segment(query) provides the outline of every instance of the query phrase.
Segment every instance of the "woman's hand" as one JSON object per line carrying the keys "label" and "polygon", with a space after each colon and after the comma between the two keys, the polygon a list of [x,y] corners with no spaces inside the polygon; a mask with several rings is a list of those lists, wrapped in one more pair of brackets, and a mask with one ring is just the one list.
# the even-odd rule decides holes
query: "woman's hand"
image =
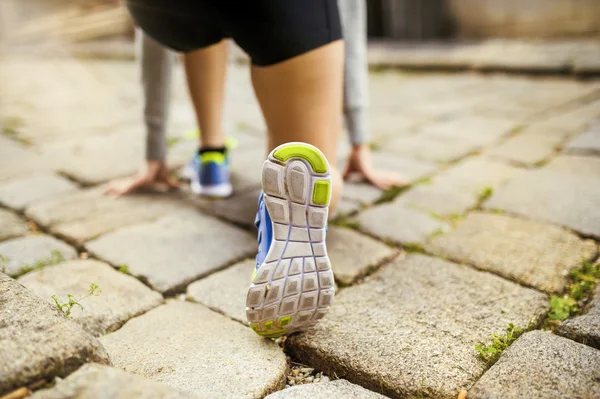
{"label": "woman's hand", "polygon": [[169,175],[169,171],[164,161],[147,161],[146,164],[140,172],[133,177],[111,183],[105,192],[105,194],[113,196],[119,196],[130,193],[142,188],[173,189],[179,187],[179,183]]}
{"label": "woman's hand", "polygon": [[406,185],[406,182],[401,175],[395,172],[381,169],[374,168],[372,162],[371,151],[367,144],[362,144],[358,145],[353,145],[348,159],[348,163],[344,175],[344,179],[353,173],[358,173],[363,178],[376,187],[383,190],[396,186],[400,187]]}

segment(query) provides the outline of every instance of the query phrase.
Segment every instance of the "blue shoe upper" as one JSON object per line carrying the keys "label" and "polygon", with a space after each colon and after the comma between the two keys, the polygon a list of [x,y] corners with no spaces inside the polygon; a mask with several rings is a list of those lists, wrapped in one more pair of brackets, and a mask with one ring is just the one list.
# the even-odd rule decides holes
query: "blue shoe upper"
{"label": "blue shoe upper", "polygon": [[272,225],[271,219],[264,201],[264,193],[261,193],[258,203],[258,209],[255,221],[255,225],[258,230],[258,252],[256,256],[256,270],[261,266],[265,259],[269,250],[273,236]]}
{"label": "blue shoe upper", "polygon": [[200,155],[194,156],[189,162],[188,167],[194,171],[192,178],[203,186],[220,185],[220,184],[229,183],[230,179],[229,168],[229,159],[227,155],[219,152],[207,152]]}

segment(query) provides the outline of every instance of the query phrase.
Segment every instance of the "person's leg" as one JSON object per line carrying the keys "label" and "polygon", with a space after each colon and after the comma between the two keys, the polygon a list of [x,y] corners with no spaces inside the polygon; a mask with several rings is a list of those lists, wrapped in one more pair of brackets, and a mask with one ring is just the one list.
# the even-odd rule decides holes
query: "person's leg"
{"label": "person's leg", "polygon": [[344,33],[345,45],[344,76],[344,101],[343,110],[348,131],[352,144],[365,144],[369,142],[368,121],[367,109],[369,102],[368,71],[367,51],[366,0],[338,0],[342,27]]}
{"label": "person's leg", "polygon": [[222,127],[222,118],[226,69],[227,65],[228,41],[224,40],[216,44],[184,54],[184,62],[189,90],[194,107],[200,131],[200,148],[209,148],[216,149],[223,148],[225,143]]}
{"label": "person's leg", "polygon": [[174,54],[165,47],[138,29],[136,33],[136,38],[139,42],[142,85],[144,97],[144,119],[146,127],[146,160],[166,161],[166,128],[170,98],[172,75],[172,67],[174,60]]}
{"label": "person's leg", "polygon": [[337,165],[337,139],[341,126],[340,110],[342,109],[342,89],[344,46],[342,41],[338,40],[317,49],[272,66],[262,67],[252,66],[252,80],[269,132],[269,152],[284,142],[303,142],[313,145],[322,151],[331,166],[332,192],[329,214],[333,214],[341,194],[343,183]]}

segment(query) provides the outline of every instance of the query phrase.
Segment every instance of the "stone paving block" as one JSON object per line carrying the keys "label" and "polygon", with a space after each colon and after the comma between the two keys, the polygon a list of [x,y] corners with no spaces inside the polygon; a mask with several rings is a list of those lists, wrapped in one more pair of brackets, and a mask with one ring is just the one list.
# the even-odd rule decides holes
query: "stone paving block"
{"label": "stone paving block", "polygon": [[524,173],[496,191],[489,201],[483,206],[489,209],[501,209],[530,218],[547,221],[567,227],[586,235],[600,238],[600,208],[596,205],[600,203],[600,188],[597,177],[593,176],[552,171],[543,169]]}
{"label": "stone paving block", "polygon": [[587,155],[600,155],[600,121],[595,123],[595,125],[568,143],[564,151],[568,153],[573,153]]}
{"label": "stone paving block", "polygon": [[422,212],[433,212],[438,215],[460,214],[475,206],[478,203],[477,194],[473,192],[472,185],[464,181],[456,180],[450,180],[439,178],[427,183],[417,185],[406,192],[401,194],[394,202],[396,205],[407,209],[418,210]]}
{"label": "stone paving block", "polygon": [[51,200],[36,203],[27,209],[26,215],[55,234],[80,245],[89,240],[117,228],[154,219],[173,211],[187,207],[174,196],[162,194],[135,194],[114,198],[104,195],[105,187],[99,187],[78,192],[72,195]]}
{"label": "stone paving block", "polygon": [[486,145],[490,144],[514,130],[518,125],[513,121],[502,119],[468,115],[437,122],[428,125],[421,130],[424,135],[443,136],[449,138],[468,140],[479,144]]}
{"label": "stone paving block", "polygon": [[90,296],[81,302],[82,307],[74,307],[71,314],[74,320],[86,330],[96,336],[115,330],[131,318],[141,314],[163,303],[163,299],[161,295],[153,291],[134,278],[118,271],[105,263],[94,260],[75,260],[29,273],[21,277],[18,281],[40,297],[53,304],[51,296],[56,295],[60,301],[66,300],[67,294],[82,295],[87,291],[91,283],[98,285],[101,292],[97,295]]}
{"label": "stone paving block", "polygon": [[18,388],[31,384],[43,379],[51,378],[56,376],[65,377],[85,363],[92,362],[103,364],[110,364],[108,354],[96,339],[73,322],[65,318],[60,311],[32,293],[19,283],[0,272],[0,319],[2,323],[0,327],[0,364],[0,396]]}
{"label": "stone paving block", "polygon": [[86,247],[100,258],[114,265],[126,264],[130,274],[143,279],[153,288],[162,293],[167,293],[179,290],[189,283],[240,259],[256,254],[256,238],[245,231],[193,210],[185,210],[172,213],[153,222],[127,227],[105,235],[88,243]]}
{"label": "stone paving block", "polygon": [[481,144],[469,140],[459,139],[455,139],[450,136],[442,134],[432,134],[425,136],[418,135],[406,137],[400,137],[387,142],[383,150],[391,153],[409,157],[413,157],[429,161],[442,162],[451,162],[461,158],[481,148]]}
{"label": "stone paving block", "polygon": [[120,330],[102,337],[101,341],[110,355],[114,365],[131,373],[141,375],[188,393],[204,398],[234,397],[239,398],[259,398],[282,387],[287,371],[286,356],[276,343],[258,336],[250,329],[210,310],[201,305],[178,301],[173,301],[126,323]]}
{"label": "stone paving block", "polygon": [[443,398],[455,398],[460,390],[468,388],[484,373],[486,366],[477,356],[474,346],[488,340],[493,333],[501,334],[509,322],[521,326],[541,321],[548,309],[548,300],[544,294],[520,286],[493,275],[431,257],[412,255],[405,259],[393,262],[362,284],[348,288],[339,293],[328,315],[315,327],[304,334],[290,337],[285,345],[291,354],[300,361],[322,370],[328,375],[334,375],[391,397],[410,397],[418,395]]}
{"label": "stone paving block", "polygon": [[583,315],[570,319],[565,320],[562,324],[556,331],[558,334],[596,348],[600,350],[600,285],[597,285],[590,303],[585,310],[586,311]]}
{"label": "stone paving block", "polygon": [[464,213],[468,209],[477,205],[480,196],[485,190],[494,189],[502,184],[507,180],[521,174],[522,170],[499,162],[495,162],[484,158],[477,157],[465,160],[439,174],[428,183],[417,185],[396,199],[397,203],[407,207],[415,207],[423,210],[432,211],[440,215]]}
{"label": "stone paving block", "polygon": [[575,155],[559,155],[550,161],[546,166],[547,169],[563,172],[575,174],[589,175],[593,177],[600,177],[600,157],[596,157]]}
{"label": "stone paving block", "polygon": [[473,399],[496,398],[538,398],[542,399],[567,398],[595,398],[600,397],[600,379],[598,375],[600,368],[600,351],[544,331],[533,331],[523,335],[504,352],[498,362],[492,366],[476,384],[469,390],[468,397]]}
{"label": "stone paving block", "polygon": [[0,135],[0,181],[16,178],[21,176],[46,170],[51,170],[52,166],[50,162],[42,156],[32,147],[27,147]]}
{"label": "stone paving block", "polygon": [[[51,236],[41,235],[32,235],[24,237],[16,238],[0,243],[0,254],[9,260],[0,265],[0,271],[14,277],[23,273],[23,269],[34,266],[40,262],[44,263],[58,261],[61,257],[66,260],[77,258],[77,251],[73,248],[65,243]],[[60,258],[55,256],[56,253],[60,254]]]}
{"label": "stone paving block", "polygon": [[266,158],[266,151],[261,147],[250,149],[239,148],[231,152],[231,182],[235,191],[240,192],[242,191],[261,187],[262,169],[263,164]]}
{"label": "stone paving block", "polygon": [[7,210],[0,209],[0,241],[26,234],[29,232],[29,225],[25,221],[15,214]]}
{"label": "stone paving block", "polygon": [[58,382],[51,388],[42,390],[35,393],[29,398],[34,399],[69,399],[80,398],[143,399],[190,399],[194,397],[167,386],[142,377],[131,374],[119,369],[95,364],[86,364],[67,378]]}
{"label": "stone paving block", "polygon": [[482,189],[489,187],[494,188],[499,186],[506,181],[515,177],[522,173],[523,170],[515,167],[481,157],[477,157],[467,159],[439,174],[437,180],[442,179],[452,181],[460,181],[471,187],[471,192],[476,194],[480,193]]}
{"label": "stone paving block", "polygon": [[592,259],[598,251],[592,240],[582,240],[574,234],[562,228],[549,224],[526,220],[504,215],[479,213],[471,213],[454,231],[431,239],[425,246],[426,250],[432,253],[494,273],[549,293],[560,293],[565,287],[569,270],[580,267],[582,260]]}
{"label": "stone paving block", "polygon": [[336,281],[343,285],[349,285],[355,282],[359,278],[365,275],[396,255],[397,251],[378,241],[350,229],[332,226],[328,229],[327,238],[327,248]]}
{"label": "stone paving block", "polygon": [[254,222],[258,206],[258,201],[260,194],[260,190],[252,190],[245,193],[239,194],[227,199],[211,201],[206,208],[207,213],[213,214],[234,223],[252,228],[254,228]]}
{"label": "stone paving block", "polygon": [[358,385],[353,384],[345,380],[335,380],[330,382],[306,384],[292,387],[270,394],[264,399],[303,399],[307,398],[318,399],[345,398],[352,399],[382,399],[386,397],[374,392],[366,389]]}
{"label": "stone paving block", "polygon": [[349,200],[356,201],[362,204],[368,205],[373,203],[379,199],[383,191],[367,183],[361,182],[354,182],[350,181],[344,183],[344,187],[342,193],[342,197]]}
{"label": "stone paving block", "polygon": [[251,280],[252,272],[254,271],[256,263],[255,259],[248,259],[226,269],[210,275],[189,285],[187,289],[187,298],[204,305],[244,324],[247,322],[245,309],[246,298]]}
{"label": "stone paving block", "polygon": [[536,132],[530,133],[522,133],[510,138],[498,146],[493,148],[486,153],[489,155],[498,157],[522,164],[527,165],[533,165],[546,159],[552,155],[563,140],[563,138],[558,135],[541,134]]}
{"label": "stone paving block", "polygon": [[347,215],[352,214],[360,210],[364,206],[360,202],[346,199],[342,198],[338,203],[337,207],[333,214],[330,216],[330,220],[343,216]]}
{"label": "stone paving block", "polygon": [[7,181],[4,183],[0,184],[0,204],[21,211],[27,206],[36,201],[50,199],[54,197],[71,193],[77,191],[77,186],[65,178],[51,174],[39,174],[37,175]]}
{"label": "stone paving block", "polygon": [[[135,174],[143,165],[145,146],[145,139],[143,130],[139,126],[122,128],[117,133],[79,137],[69,140],[63,140],[43,145],[42,150],[43,154],[56,160],[56,169],[76,180],[87,185],[95,185],[115,179]],[[169,150],[168,158],[170,167],[182,166],[194,152],[194,143],[190,141],[179,140]]]}
{"label": "stone paving block", "polygon": [[535,123],[539,128],[558,129],[570,134],[575,134],[583,132],[586,128],[596,121],[600,116],[600,100],[597,100],[571,109],[565,112],[559,113],[555,112],[549,113],[547,118],[540,122]]}
{"label": "stone paving block", "polygon": [[419,179],[432,174],[437,171],[437,167],[434,163],[410,158],[406,157],[402,157],[383,152],[373,152],[372,157],[374,167],[378,168],[387,169],[398,173],[402,176],[406,183],[411,183]]}
{"label": "stone paving block", "polygon": [[396,203],[388,203],[370,208],[358,214],[355,218],[358,222],[362,231],[385,240],[391,241],[397,244],[409,244],[424,243],[432,233],[449,230],[449,225],[441,220],[437,219],[423,211],[411,207]]}

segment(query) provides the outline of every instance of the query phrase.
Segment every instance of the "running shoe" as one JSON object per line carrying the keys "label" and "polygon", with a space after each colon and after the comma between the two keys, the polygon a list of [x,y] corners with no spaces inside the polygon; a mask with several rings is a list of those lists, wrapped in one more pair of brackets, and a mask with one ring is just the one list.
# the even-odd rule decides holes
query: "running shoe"
{"label": "running shoe", "polygon": [[246,299],[246,314],[251,328],[261,336],[273,338],[307,329],[324,317],[333,301],[335,292],[333,275],[326,247],[326,232],[331,190],[330,167],[325,157],[315,146],[295,142],[282,145],[273,150],[263,165],[262,176],[262,189],[255,224],[258,230],[258,253],[256,257],[256,266]]}
{"label": "running shoe", "polygon": [[229,168],[229,161],[227,153],[223,153],[216,151],[206,152],[200,155],[195,155],[188,163],[184,169],[183,176],[190,180],[191,189],[194,193],[205,196],[217,198],[224,198],[229,197],[232,193],[232,186],[230,181]]}

